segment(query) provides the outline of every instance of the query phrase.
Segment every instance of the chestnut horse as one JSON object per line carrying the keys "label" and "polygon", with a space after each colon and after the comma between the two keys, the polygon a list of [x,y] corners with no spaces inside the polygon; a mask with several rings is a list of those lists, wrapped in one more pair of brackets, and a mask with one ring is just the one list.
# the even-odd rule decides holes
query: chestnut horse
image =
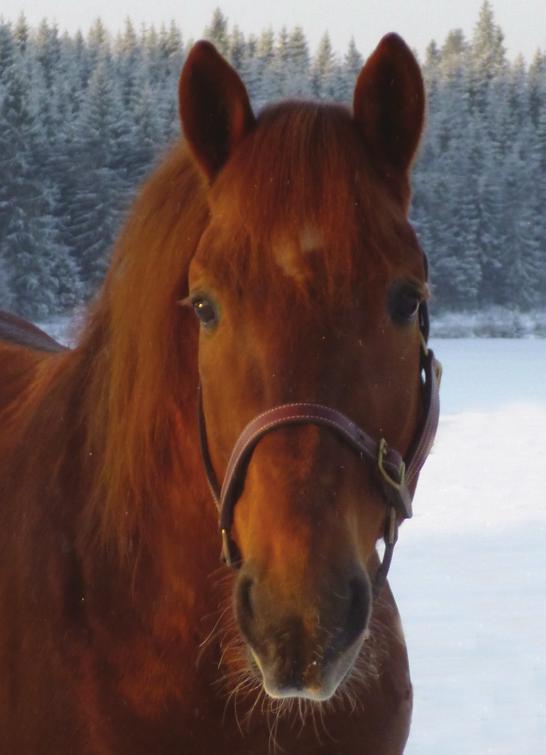
{"label": "chestnut horse", "polygon": [[[423,82],[414,57],[399,36],[389,35],[382,40],[357,77],[353,109],[312,103],[284,103],[254,115],[241,79],[208,42],[197,43],[185,64],[180,83],[180,112],[185,137],[143,187],[116,246],[112,267],[73,350],[57,348],[45,334],[15,318],[3,318],[0,369],[0,749],[1,755],[235,755],[263,755],[277,746],[297,755],[394,755],[403,752],[409,729],[412,699],[406,648],[395,603],[385,579],[399,521],[410,514],[411,494],[434,433],[438,401],[426,349],[426,263],[408,220],[409,172],[423,127]],[[215,496],[221,511],[224,556],[234,569],[220,563]],[[385,535],[387,544],[382,565],[375,546]]]}

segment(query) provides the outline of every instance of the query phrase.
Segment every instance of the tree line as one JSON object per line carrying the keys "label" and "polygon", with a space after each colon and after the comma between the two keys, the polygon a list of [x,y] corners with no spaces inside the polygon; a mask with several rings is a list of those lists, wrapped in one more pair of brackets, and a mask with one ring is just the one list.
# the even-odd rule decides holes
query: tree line
{"label": "tree line", "polygon": [[[105,273],[112,245],[136,188],[179,132],[176,83],[191,40],[185,40],[175,21],[166,26],[136,29],[129,19],[123,31],[113,38],[99,19],[87,33],[67,34],[45,20],[32,30],[22,15],[15,24],[0,20],[0,305],[36,319],[71,310],[94,294]],[[477,309],[497,305],[523,310],[546,307],[546,54],[539,50],[528,65],[521,56],[509,62],[489,1],[483,3],[470,40],[459,30],[452,31],[441,45],[431,42],[421,63],[428,95],[428,126],[415,169],[412,219],[429,257],[435,310]],[[248,88],[255,108],[282,98],[308,98],[349,103],[363,59],[352,40],[343,56],[336,54],[326,33],[312,55],[302,27],[246,36],[217,9],[204,34],[239,71]]]}

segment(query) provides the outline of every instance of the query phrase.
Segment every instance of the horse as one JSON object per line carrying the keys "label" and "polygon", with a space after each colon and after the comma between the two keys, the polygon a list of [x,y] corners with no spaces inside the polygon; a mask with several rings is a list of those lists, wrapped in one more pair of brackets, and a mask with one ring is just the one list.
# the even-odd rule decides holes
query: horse
{"label": "horse", "polygon": [[183,136],[140,190],[117,241],[105,283],[90,306],[75,347],[63,349],[38,329],[13,316],[0,317],[0,753],[4,755],[224,755],[260,755],[277,750],[300,755],[397,755],[404,750],[410,726],[412,694],[406,646],[397,607],[386,578],[400,522],[411,515],[411,499],[438,422],[438,374],[428,339],[426,260],[408,219],[410,172],[423,127],[425,99],[419,65],[402,39],[393,33],[383,38],[357,77],[352,111],[335,103],[281,102],[254,114],[243,81],[208,41],[195,44],[186,60],[180,80],[179,101]]}

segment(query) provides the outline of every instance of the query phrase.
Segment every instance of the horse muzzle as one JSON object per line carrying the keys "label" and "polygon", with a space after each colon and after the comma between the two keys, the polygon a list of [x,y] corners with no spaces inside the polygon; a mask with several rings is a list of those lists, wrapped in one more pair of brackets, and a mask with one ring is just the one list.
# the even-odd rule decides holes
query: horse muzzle
{"label": "horse muzzle", "polygon": [[267,580],[252,576],[252,568],[245,565],[239,577],[236,588],[236,614],[241,633],[248,646],[251,665],[262,680],[266,693],[273,698],[301,697],[317,701],[326,700],[333,696],[341,683],[350,672],[360,652],[371,612],[372,594],[370,583],[365,573],[359,569],[352,570],[350,577],[324,580],[326,587],[318,590],[287,591],[283,595],[283,588],[268,584]]}

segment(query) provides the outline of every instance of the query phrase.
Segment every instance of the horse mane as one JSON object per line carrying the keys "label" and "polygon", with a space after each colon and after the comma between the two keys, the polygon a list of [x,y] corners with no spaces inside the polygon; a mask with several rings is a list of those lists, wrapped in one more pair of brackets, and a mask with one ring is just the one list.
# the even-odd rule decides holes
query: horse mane
{"label": "horse mane", "polygon": [[188,327],[188,314],[176,303],[187,294],[188,265],[208,217],[204,183],[185,147],[178,144],[143,187],[115,247],[111,266],[104,285],[92,309],[78,351],[86,362],[86,355],[91,355],[83,408],[88,428],[84,454],[87,462],[94,457],[100,459],[92,481],[93,490],[85,517],[87,523],[86,534],[126,555],[132,550],[135,533],[146,531],[143,520],[157,512],[155,505],[168,495],[165,489],[180,466],[176,458],[187,450],[187,438],[181,437],[180,416],[192,404],[197,380],[195,330]]}
{"label": "horse mane", "polygon": [[176,305],[187,293],[188,266],[208,221],[210,208],[222,203],[221,210],[232,222],[234,238],[244,232],[251,244],[230,246],[224,257],[226,279],[236,279],[244,266],[249,274],[265,280],[274,265],[268,240],[281,234],[298,238],[303,222],[319,227],[325,242],[322,255],[325,282],[354,287],[356,258],[369,271],[377,269],[379,260],[390,265],[384,249],[367,241],[365,254],[355,256],[355,246],[362,246],[362,239],[385,239],[391,253],[402,245],[399,237],[407,232],[399,202],[385,194],[378,202],[377,178],[347,109],[310,103],[285,103],[262,111],[255,128],[209,190],[184,142],[175,147],[141,190],[115,247],[112,265],[72,358],[85,378],[83,409],[87,429],[83,462],[91,471],[92,494],[84,514],[86,536],[128,556],[140,534],[154,529],[143,525],[168,498],[189,496],[183,460],[194,458],[198,438],[192,434],[187,417],[194,418],[197,377],[197,326],[191,324],[192,313]]}

